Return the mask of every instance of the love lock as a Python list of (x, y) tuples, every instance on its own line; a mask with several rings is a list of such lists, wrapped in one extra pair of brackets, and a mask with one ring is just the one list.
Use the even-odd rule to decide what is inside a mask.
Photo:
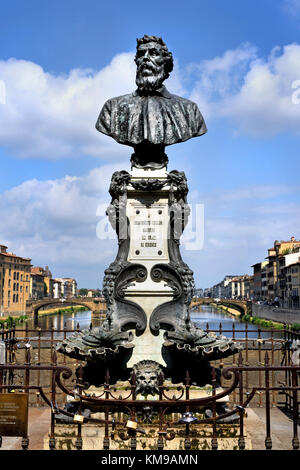
[(126, 427), (130, 430), (131, 430), (142, 433), (142, 434), (146, 434), (146, 431), (142, 429), (137, 427), (138, 423), (133, 421), (128, 420), (126, 424)]
[(84, 416), (82, 415), (75, 414), (73, 418), (73, 422), (75, 423), (79, 423), (80, 424), (84, 422)]
[(135, 430), (137, 429), (137, 422), (132, 421), (128, 420), (126, 424), (126, 426), (128, 429)]

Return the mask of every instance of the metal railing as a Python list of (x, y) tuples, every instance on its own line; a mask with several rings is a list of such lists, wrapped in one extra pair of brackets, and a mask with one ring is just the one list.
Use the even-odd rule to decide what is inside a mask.
[[(184, 449), (189, 450), (198, 446), (199, 437), (196, 432), (196, 426), (203, 425), (211, 429), (211, 450), (218, 449), (219, 436), (218, 431), (226, 419), (236, 416), (238, 424), (238, 450), (244, 450), (246, 446), (245, 435), (245, 420), (247, 408), (257, 394), (263, 394), (265, 399), (265, 422), (266, 426), (265, 449), (272, 450), (271, 395), (273, 391), (288, 392), (292, 399), (292, 429), (291, 449), (299, 450), (298, 422), (299, 418), (298, 404), (300, 366), (274, 366), (270, 364), (268, 352), (265, 353), (264, 362), (259, 366), (245, 366), (241, 352), (236, 365), (223, 369), (222, 375), (225, 380), (230, 382), (227, 387), (219, 392), (216, 377), (216, 369), (212, 367), (211, 395), (203, 398), (191, 398), (191, 378), (187, 371), (184, 383), (175, 389), (164, 385), (162, 374), (158, 378), (158, 395), (156, 400), (139, 399), (136, 376), (132, 374), (129, 384), (121, 397), (116, 386), (110, 383), (110, 375), (107, 371), (97, 397), (91, 395), (82, 379), (83, 375), (81, 365), (73, 386), (65, 386), (64, 381), (72, 378), (72, 370), (66, 366), (58, 365), (56, 353), (53, 351), (51, 365), (36, 365), (31, 363), (31, 351), (27, 347), (25, 364), (0, 364), (0, 392), (17, 390), (26, 393), (33, 391), (39, 394), (45, 405), (51, 407), (51, 421), (49, 437), (49, 450), (56, 449), (56, 418), (58, 414), (71, 418), (76, 432), (75, 448), (80, 451), (83, 447), (82, 429), (85, 424), (93, 424), (104, 428), (103, 442), (99, 444), (99, 448), (109, 450), (117, 436), (121, 441), (128, 441), (130, 450), (137, 450), (137, 433), (148, 434), (137, 426), (143, 426), (139, 415), (140, 409), (150, 408), (156, 416), (156, 421), (155, 448), (163, 450), (167, 441), (175, 440), (179, 428), (184, 439)], [(43, 387), (31, 384), (31, 374), (37, 371), (49, 371), (50, 394), (49, 397)], [(76, 414), (61, 408), (57, 403), (57, 389), (71, 397), (78, 403)], [(217, 404), (220, 399), (232, 394), (234, 390), (238, 390), (238, 398), (229, 411), (221, 414), (217, 414)], [(245, 372), (261, 372), (263, 379), (261, 384), (253, 387), (244, 397)], [(271, 373), (280, 371), (291, 376), (291, 384), (283, 384), (279, 386), (272, 386), (270, 382)], [(196, 413), (203, 408), (211, 410), (211, 417), (198, 416), (194, 425), (177, 417), (179, 413), (183, 418), (188, 413)], [(11, 377), (10, 371), (24, 371), (23, 383), (6, 383), (5, 377)], [(103, 414), (103, 419), (85, 416), (82, 411), (91, 405)], [(29, 436), (22, 438), (22, 449), (29, 449)]]
[[(300, 333), (294, 330), (290, 326), (284, 325), (284, 330), (259, 328), (255, 331), (250, 329), (247, 323), (240, 328), (236, 328), (234, 322), (231, 328), (226, 328), (220, 323), (218, 329), (211, 329), (208, 323), (204, 331), (228, 336), (243, 345), (242, 355), (243, 363), (246, 367), (251, 366), (259, 366), (263, 364), (265, 352), (268, 351), (270, 365), (274, 366), (291, 365), (292, 352), (291, 348), (293, 341), (300, 340)], [(31, 362), (36, 365), (43, 364), (51, 364), (53, 355), (57, 343), (66, 339), (68, 335), (81, 330), (78, 323), (75, 329), (57, 329), (51, 328), (47, 329), (29, 328), (26, 323), (25, 328), (13, 328), (0, 329), (0, 339), (6, 344), (5, 363), (24, 363), (27, 349), (31, 349)], [(254, 373), (246, 369), (244, 379), (243, 392), (245, 396), (250, 392), (253, 386), (261, 386), (263, 379), (263, 373), (259, 369)], [(271, 406), (281, 405), (290, 411), (292, 398), (289, 392), (279, 394), (275, 388), (271, 394)], [(276, 371), (271, 371), (270, 380), (271, 386), (276, 387), (280, 381), (291, 385), (292, 378), (290, 372)], [(227, 359), (215, 361), (212, 364), (222, 372), (224, 368), (237, 365), (239, 355), (235, 354)], [(58, 365), (66, 366), (74, 370), (84, 362), (71, 359), (62, 354), (57, 354)], [(47, 372), (37, 371), (32, 377), (36, 386), (49, 387)], [(44, 406), (39, 397), (30, 393), (30, 406)], [(264, 399), (262, 394), (257, 394), (252, 404), (259, 407), (264, 407)], [(231, 399), (235, 401), (239, 392), (234, 389)], [(64, 399), (63, 393), (59, 393), (58, 402)], [(223, 376), (221, 386), (226, 386), (226, 380)], [(15, 380), (10, 370), (10, 380)]]

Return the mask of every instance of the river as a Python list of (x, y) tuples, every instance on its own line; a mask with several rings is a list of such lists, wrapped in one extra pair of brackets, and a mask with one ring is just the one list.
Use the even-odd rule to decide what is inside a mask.
[[(219, 330), (220, 322), (222, 325), (222, 334), (228, 337), (232, 337), (232, 329), (234, 324), (235, 332), (235, 338), (245, 338), (245, 333), (246, 323), (240, 321), (239, 317), (227, 314), (213, 306), (207, 305), (203, 305), (192, 311), (191, 316), (192, 320), (199, 328), (206, 329), (208, 323), (209, 330)], [(91, 321), (94, 327), (99, 325), (99, 320), (91, 319), (91, 311), (79, 311), (69, 313), (40, 316), (36, 326), (31, 319), (28, 323), (29, 329), (33, 328), (49, 329), (52, 327), (55, 329), (63, 329), (64, 327), (69, 330), (75, 330), (78, 323), (81, 330), (89, 328)], [(258, 326), (247, 322), (248, 336), (249, 340), (257, 338), (257, 334)], [(274, 333), (274, 338), (280, 338), (284, 335), (280, 331)], [(262, 332), (260, 337), (265, 338), (271, 335), (266, 332)], [(63, 333), (55, 333), (55, 337), (61, 337), (65, 334)], [(50, 333), (44, 333), (43, 336), (50, 336)], [(24, 328), (22, 325), (18, 328)]]
[[(215, 330), (219, 331), (220, 322), (222, 326), (222, 334), (228, 337), (232, 337), (232, 329), (235, 328), (235, 338), (244, 338), (246, 327), (248, 332), (247, 335), (249, 339), (253, 339), (257, 338), (257, 333), (259, 326), (248, 322), (242, 322), (239, 316), (231, 315), (222, 311), (222, 310), (210, 305), (202, 305), (197, 308), (198, 309), (191, 312), (191, 319), (197, 326), (203, 329), (207, 329), (207, 324), (210, 331)], [(283, 332), (279, 330), (274, 333), (274, 338), (283, 338)], [(261, 338), (269, 338), (270, 334), (267, 332), (261, 332)]]
[[(63, 330), (64, 328), (67, 330), (75, 330), (79, 324), (79, 330), (88, 329), (91, 323), (93, 327), (97, 326), (101, 323), (99, 319), (92, 319), (91, 315), (91, 311), (87, 310), (88, 311), (78, 311), (67, 313), (57, 313), (49, 315), (42, 315), (38, 317), (38, 322), (36, 325), (32, 319), (27, 321), (28, 329), (33, 330), (42, 329), (41, 336), (50, 336), (52, 332), (48, 331), (48, 332), (42, 330), (51, 330), (52, 328), (55, 330)], [(64, 332), (55, 332), (55, 337), (64, 337)], [(29, 336), (35, 336), (35, 332), (31, 332)], [(23, 329), (25, 325), (21, 325), (17, 328)], [(72, 332), (67, 332), (65, 336), (69, 336)]]

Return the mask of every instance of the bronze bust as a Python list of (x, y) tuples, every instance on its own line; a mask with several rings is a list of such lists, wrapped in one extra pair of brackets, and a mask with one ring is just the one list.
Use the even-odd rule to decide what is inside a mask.
[(137, 67), (136, 80), (137, 90), (133, 93), (110, 99), (104, 104), (96, 124), (96, 129), (101, 132), (112, 137), (119, 143), (133, 147), (135, 152), (132, 156), (131, 161), (133, 165), (139, 168), (163, 168), (167, 163), (168, 159), (164, 152), (166, 146), (185, 141), (193, 137), (200, 136), (207, 132), (206, 124), (196, 104), (184, 98), (169, 93), (163, 83), (173, 69), (173, 58), (162, 39), (155, 36), (145, 36), (137, 41), (137, 49), (135, 60)]

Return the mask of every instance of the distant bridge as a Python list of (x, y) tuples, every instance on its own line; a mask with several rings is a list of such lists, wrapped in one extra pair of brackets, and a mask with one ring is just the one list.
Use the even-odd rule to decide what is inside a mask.
[[(35, 300), (31, 299), (26, 302), (26, 315), (30, 317), (38, 318), (38, 313), (40, 309), (47, 306), (55, 308), (64, 308), (64, 306), (77, 305), (87, 307), (91, 312), (93, 316), (104, 316), (106, 312), (106, 304), (104, 298), (79, 297), (58, 299), (46, 297), (48, 298), (39, 299)], [(242, 314), (252, 314), (252, 301), (245, 301), (230, 299), (197, 298), (194, 298), (190, 305), (191, 309), (201, 305), (218, 304), (237, 310)]]
[(204, 298), (194, 298), (190, 306), (190, 308), (194, 308), (201, 305), (207, 305), (211, 304), (222, 305), (226, 306), (226, 307), (234, 309), (238, 311), (243, 315), (250, 314), (251, 316), (252, 312), (252, 302), (250, 301), (246, 301), (230, 299), (224, 299)]
[(72, 305), (77, 305), (86, 307), (91, 310), (92, 316), (98, 316), (105, 315), (106, 311), (106, 304), (103, 298), (82, 297), (70, 298), (64, 298), (60, 299), (52, 298), (46, 297), (48, 298), (39, 299), (35, 300), (31, 299), (26, 302), (26, 315), (32, 317), (37, 318), (40, 309), (47, 306), (55, 308), (61, 307), (62, 308)]

